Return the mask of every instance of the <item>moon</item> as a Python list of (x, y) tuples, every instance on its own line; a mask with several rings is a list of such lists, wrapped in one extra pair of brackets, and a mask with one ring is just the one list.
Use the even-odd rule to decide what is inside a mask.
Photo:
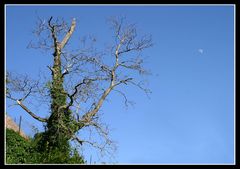
[(198, 48), (198, 52), (201, 54), (203, 54), (204, 51), (202, 51), (204, 50), (200, 48), (199, 50)]

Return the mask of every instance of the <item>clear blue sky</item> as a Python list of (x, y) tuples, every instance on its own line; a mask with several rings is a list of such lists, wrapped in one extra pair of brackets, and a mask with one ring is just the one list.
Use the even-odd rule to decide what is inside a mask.
[[(114, 94), (109, 96), (109, 101), (101, 108), (104, 113), (104, 121), (114, 129), (111, 133), (112, 139), (118, 141), (118, 151), (116, 155), (116, 161), (122, 163), (233, 163), (234, 159), (234, 6), (228, 6), (122, 6), (63, 6), (59, 7), (49, 6), (42, 7), (38, 6), (8, 6), (6, 15), (7, 23), (6, 27), (7, 53), (6, 58), (7, 70), (22, 73), (26, 73), (35, 78), (40, 70), (48, 71), (45, 65), (50, 65), (52, 59), (51, 54), (43, 54), (39, 51), (31, 49), (26, 49), (27, 44), (33, 37), (31, 32), (36, 21), (36, 12), (40, 17), (47, 18), (51, 16), (64, 18), (70, 21), (75, 16), (78, 20), (75, 36), (87, 34), (94, 34), (101, 41), (107, 41), (106, 35), (110, 36), (109, 27), (106, 23), (106, 18), (112, 16), (125, 15), (130, 22), (136, 23), (140, 31), (151, 34), (153, 38), (154, 46), (143, 53), (148, 57), (146, 67), (150, 69), (153, 75), (148, 77), (149, 87), (152, 91), (149, 99), (140, 90), (132, 88), (128, 91), (127, 96), (136, 103), (134, 107), (125, 108), (122, 97)], [(7, 109), (9, 115), (18, 118), (21, 114), (25, 120), (40, 127), (41, 125), (34, 120), (18, 107), (13, 107)], [(45, 112), (41, 106), (37, 112)], [(74, 37), (73, 42), (79, 37)]]

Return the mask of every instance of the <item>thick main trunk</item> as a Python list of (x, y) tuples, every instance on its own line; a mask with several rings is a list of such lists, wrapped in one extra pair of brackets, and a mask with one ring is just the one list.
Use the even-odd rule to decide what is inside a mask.
[(66, 129), (69, 125), (70, 119), (70, 111), (65, 109), (63, 105), (66, 105), (67, 99), (67, 95), (64, 89), (63, 84), (63, 79), (61, 71), (61, 57), (60, 52), (61, 51), (57, 50), (54, 54), (54, 61), (52, 79), (52, 86), (50, 91), (52, 100), (51, 103), (51, 114), (47, 124), (47, 131), (49, 146), (56, 148), (68, 148), (68, 141), (70, 137), (67, 132)]
[(44, 145), (47, 145), (47, 148), (60, 150), (61, 152), (65, 152), (67, 153), (69, 149), (69, 145), (68, 141), (71, 137), (71, 133), (69, 133), (68, 129), (71, 123), (71, 112), (67, 106), (67, 94), (64, 89), (63, 85), (64, 77), (62, 73), (61, 66), (61, 52), (65, 45), (66, 45), (74, 30), (76, 25), (75, 19), (73, 19), (71, 26), (69, 30), (61, 42), (59, 42), (56, 33), (56, 25), (51, 23), (52, 17), (48, 20), (48, 24), (51, 32), (54, 48), (54, 52), (53, 54), (54, 58), (54, 62), (52, 67), (50, 68), (52, 72), (52, 85), (50, 90), (51, 96), (51, 114), (47, 122), (47, 130), (43, 133), (43, 137)]

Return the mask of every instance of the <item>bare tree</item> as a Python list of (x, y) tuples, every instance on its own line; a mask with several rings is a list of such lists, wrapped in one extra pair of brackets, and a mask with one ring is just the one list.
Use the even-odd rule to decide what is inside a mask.
[[(125, 18), (112, 18), (108, 20), (114, 33), (114, 38), (115, 42), (106, 49), (100, 52), (94, 47), (96, 39), (92, 37), (89, 38), (91, 41), (90, 45), (82, 45), (85, 47), (75, 50), (68, 50), (69, 41), (73, 34), (76, 28), (76, 19), (72, 19), (70, 26), (62, 19), (54, 19), (51, 17), (47, 20), (38, 18), (37, 28), (34, 32), (38, 40), (36, 44), (30, 42), (29, 47), (43, 49), (47, 51), (53, 51), (53, 65), (47, 66), (51, 74), (51, 79), (47, 82), (41, 83), (38, 81), (31, 80), (26, 76), (19, 76), (13, 78), (8, 74), (9, 81), (8, 86), (9, 91), (6, 97), (13, 101), (22, 108), (35, 119), (46, 124), (46, 130), (42, 136), (42, 144), (55, 148), (61, 149), (61, 151), (67, 151), (69, 145), (68, 141), (73, 140), (77, 142), (81, 145), (86, 143), (98, 149), (102, 152), (107, 150), (113, 143), (109, 137), (109, 131), (107, 126), (100, 122), (101, 115), (99, 111), (111, 92), (116, 92), (123, 96), (126, 105), (128, 104), (127, 95), (121, 90), (121, 86), (132, 85), (137, 87), (147, 93), (151, 92), (145, 88), (142, 81), (137, 81), (137, 75), (143, 75), (148, 73), (143, 67), (143, 59), (141, 55), (141, 51), (152, 46), (152, 41), (151, 36), (147, 36), (137, 37), (136, 25), (125, 23)], [(49, 98), (51, 112), (49, 117), (41, 117), (29, 109), (24, 103), (26, 99), (36, 94)], [(94, 130), (104, 141), (100, 143), (93, 139), (95, 138), (82, 139), (80, 131), (88, 130), (91, 134)], [(23, 93), (21, 98), (15, 98), (11, 92)], [(81, 40), (84, 44), (86, 39)], [(47, 146), (43, 146), (45, 150)]]

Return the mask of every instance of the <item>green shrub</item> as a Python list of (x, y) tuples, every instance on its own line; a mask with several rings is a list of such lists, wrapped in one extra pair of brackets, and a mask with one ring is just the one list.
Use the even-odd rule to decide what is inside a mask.
[(17, 133), (14, 131), (10, 129), (6, 129), (6, 162), (9, 164), (26, 163), (28, 162), (29, 155), (31, 151), (31, 143), (27, 140), (26, 140)]
[(38, 147), (41, 142), (38, 142), (37, 137), (27, 140), (22, 137), (17, 133), (14, 131), (10, 129), (6, 129), (6, 163), (9, 164), (41, 164), (45, 163), (51, 164), (49, 163), (56, 164), (80, 164), (85, 163), (82, 156), (80, 156), (76, 150), (73, 150), (73, 155), (71, 156), (62, 152), (57, 149), (49, 151), (42, 152), (38, 151)]

